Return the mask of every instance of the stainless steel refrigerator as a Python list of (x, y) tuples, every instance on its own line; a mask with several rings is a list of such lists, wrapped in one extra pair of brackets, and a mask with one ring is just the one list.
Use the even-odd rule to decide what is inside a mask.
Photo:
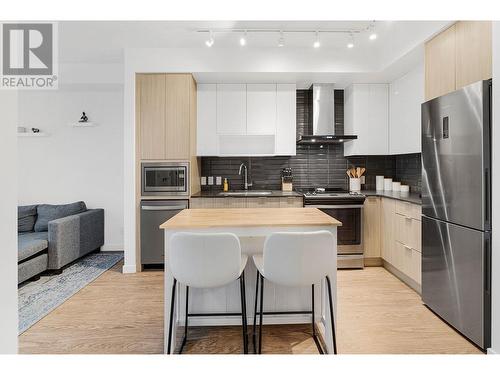
[(479, 347), (485, 349), (490, 346), (491, 315), (491, 157), (491, 80), (476, 82), (456, 91), (422, 104), (422, 300), (428, 307)]

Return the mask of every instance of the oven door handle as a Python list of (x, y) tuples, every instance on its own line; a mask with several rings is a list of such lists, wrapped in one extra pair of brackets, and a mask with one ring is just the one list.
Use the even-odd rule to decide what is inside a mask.
[(340, 209), (359, 208), (363, 208), (363, 205), (334, 205), (336, 204), (330, 205), (313, 205), (307, 204), (304, 206), (310, 208), (329, 209)]

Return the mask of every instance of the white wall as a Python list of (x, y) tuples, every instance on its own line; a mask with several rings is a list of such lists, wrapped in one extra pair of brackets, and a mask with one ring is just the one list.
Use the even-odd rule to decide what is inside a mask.
[[(79, 200), (84, 200), (89, 208), (105, 208), (105, 244), (102, 250), (123, 250), (123, 105), (122, 66), (113, 64), (99, 65), (67, 64), (60, 67), (60, 86), (58, 90), (48, 91), (22, 91), (19, 95), (19, 125), (29, 128), (36, 127), (47, 133), (48, 137), (38, 138), (18, 138), (18, 180), (19, 204), (48, 203), (67, 203)], [(70, 124), (78, 120), (82, 111), (86, 112), (92, 122), (96, 122), (98, 126), (84, 129), (72, 127)]]
[(16, 202), (17, 198), (16, 169), (15, 157), (17, 145), (16, 138), (17, 94), (12, 91), (0, 91), (0, 112), (2, 117), (0, 129), (1, 133), (0, 140), (0, 235), (1, 242), (0, 253), (1, 258), (0, 265), (0, 354), (13, 354), (17, 352), (17, 332), (18, 320), (17, 297), (17, 213)]
[[(492, 208), (493, 212), (492, 219), (492, 226), (493, 230), (492, 237), (492, 343), (490, 352), (500, 354), (500, 196), (497, 194), (493, 194), (492, 201)], [(493, 24), (493, 109), (492, 142), (492, 192), (500, 192), (500, 92), (500, 22), (496, 20)]]

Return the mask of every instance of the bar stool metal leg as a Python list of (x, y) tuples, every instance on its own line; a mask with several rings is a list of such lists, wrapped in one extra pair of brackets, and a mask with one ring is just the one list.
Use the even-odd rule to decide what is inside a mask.
[(248, 342), (247, 325), (246, 302), (245, 286), (245, 282), (244, 271), (243, 271), (240, 277), (240, 285), (241, 307), (242, 324), (243, 336), (243, 342), (244, 354), (248, 354)]
[(167, 354), (171, 354), (171, 350), (172, 332), (173, 319), (174, 307), (175, 300), (176, 288), (177, 281), (174, 277), (173, 282), (172, 291), (171, 302), (170, 311), (169, 328), (168, 341), (167, 350)]
[(189, 286), (186, 285), (186, 293), (185, 316), (185, 320), (184, 335), (179, 353), (180, 354), (181, 354), (185, 345), (187, 340), (188, 328), (188, 319), (189, 311), (188, 313), (189, 295)]
[(333, 342), (334, 354), (337, 354), (336, 336), (335, 331), (335, 325), (333, 309), (332, 295), (331, 284), (330, 280), (328, 276), (326, 276), (327, 285), (329, 300), (330, 317), (331, 321), (332, 331), (332, 338)]
[(254, 354), (257, 354), (257, 346), (256, 342), (257, 332), (257, 328), (256, 323), (257, 325), (257, 314), (258, 310), (257, 309), (258, 305), (259, 287), (259, 279), (260, 275), (258, 270), (256, 276), (255, 298), (254, 310), (253, 327), (253, 337)]
[(316, 333), (315, 320), (315, 287), (313, 283), (312, 286), (311, 291), (312, 295), (311, 299), (312, 305), (312, 335), (318, 350), (320, 354), (324, 354), (324, 352), (322, 348)]
[(261, 354), (262, 344), (262, 335), (263, 315), (263, 305), (264, 285), (264, 278), (261, 274), (260, 276), (260, 280), (261, 284), (260, 289), (260, 308), (259, 337), (259, 343), (258, 354)]

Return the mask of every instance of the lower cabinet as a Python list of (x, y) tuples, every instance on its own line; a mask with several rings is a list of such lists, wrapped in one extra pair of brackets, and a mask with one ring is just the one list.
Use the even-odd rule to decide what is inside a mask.
[(381, 208), (381, 252), (383, 260), (390, 265), (389, 270), (394, 269), (396, 274), (412, 287), (419, 290), (421, 286), (421, 207), (415, 204), (392, 200), (388, 198), (382, 198)]
[(272, 208), (303, 207), (303, 197), (268, 197), (246, 198), (233, 197), (215, 198), (207, 198), (203, 197), (190, 199), (190, 208)]

